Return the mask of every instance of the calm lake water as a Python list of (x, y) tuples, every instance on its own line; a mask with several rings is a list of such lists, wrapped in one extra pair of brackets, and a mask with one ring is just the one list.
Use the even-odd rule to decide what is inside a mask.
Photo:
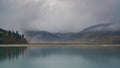
[(0, 68), (120, 68), (120, 47), (118, 46), (114, 47), (112, 46), (106, 47), (108, 46), (94, 47), (96, 46), (90, 47), (77, 47), (63, 46), (59, 47), (61, 46), (57, 47), (0, 47)]

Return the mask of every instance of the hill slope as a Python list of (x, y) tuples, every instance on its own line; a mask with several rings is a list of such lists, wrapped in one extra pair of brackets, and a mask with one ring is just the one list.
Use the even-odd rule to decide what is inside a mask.
[(118, 24), (110, 23), (106, 23), (108, 24), (100, 24), (89, 27), (80, 32), (76, 33), (53, 33), (45, 31), (26, 31), (25, 34), (30, 40), (32, 42), (39, 42), (37, 43), (42, 42), (70, 42), (85, 43), (120, 43), (120, 31), (119, 27), (120, 28)]
[(32, 31), (28, 30), (30, 31), (26, 31), (25, 34), (27, 37), (28, 39), (29, 37), (29, 41), (32, 42), (65, 42), (66, 41), (66, 37), (74, 33), (53, 33), (45, 31)]
[(24, 44), (28, 43), (26, 39), (25, 40), (24, 35), (20, 35), (17, 30), (16, 34), (15, 32), (8, 31), (1, 29), (0, 30), (0, 44)]
[(110, 23), (108, 24), (101, 24), (89, 27), (80, 32), (75, 34), (70, 37), (70, 39), (74, 40), (78, 40), (82, 42), (95, 43), (120, 43), (120, 30), (118, 26), (120, 25), (117, 24)]

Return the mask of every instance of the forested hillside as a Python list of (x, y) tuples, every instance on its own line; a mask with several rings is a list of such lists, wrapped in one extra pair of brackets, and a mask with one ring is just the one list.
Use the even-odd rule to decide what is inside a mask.
[(0, 44), (27, 44), (28, 43), (24, 36), (25, 35), (20, 35), (17, 30), (16, 32), (13, 31), (8, 31), (1, 29), (0, 30)]

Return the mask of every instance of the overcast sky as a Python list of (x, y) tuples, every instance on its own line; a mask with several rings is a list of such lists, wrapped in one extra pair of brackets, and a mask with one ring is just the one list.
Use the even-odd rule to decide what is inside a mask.
[(9, 30), (17, 30), (21, 31), (31, 29), (35, 30), (39, 30), (43, 31), (43, 30), (51, 32), (78, 32), (90, 26), (103, 23), (119, 23), (120, 21), (120, 0), (0, 0), (0, 28), (3, 28)]

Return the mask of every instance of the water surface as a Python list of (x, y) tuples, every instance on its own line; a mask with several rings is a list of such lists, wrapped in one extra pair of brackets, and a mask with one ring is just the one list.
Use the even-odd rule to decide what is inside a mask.
[(0, 47), (0, 68), (120, 68), (120, 47), (118, 46), (114, 47), (112, 46), (106, 47), (108, 46), (94, 47), (96, 46), (88, 47), (76, 47), (66, 46), (62, 46), (60, 47)]

